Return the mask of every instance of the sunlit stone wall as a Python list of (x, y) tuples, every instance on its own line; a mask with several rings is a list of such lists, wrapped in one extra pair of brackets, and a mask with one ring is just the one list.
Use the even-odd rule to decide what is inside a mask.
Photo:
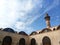
[(31, 40), (33, 37), (36, 41), (36, 45), (43, 45), (42, 41), (45, 36), (49, 37), (49, 38), (51, 41), (51, 45), (60, 45), (60, 30), (53, 31), (44, 33), (33, 35), (30, 36), (22, 35), (15, 33), (11, 33), (3, 31), (0, 30), (0, 45), (1, 45), (5, 36), (10, 36), (12, 39), (12, 45), (19, 45), (19, 40), (22, 38), (26, 39), (25, 40), (26, 45), (30, 45), (31, 44)]
[(30, 39), (29, 43), (30, 41), (31, 43), (31, 39), (34, 38), (36, 40), (36, 44), (39, 45), (43, 45), (42, 41), (45, 36), (49, 37), (51, 41), (51, 45), (60, 45), (60, 30), (55, 30), (57, 31), (53, 31), (44, 33), (33, 35), (29, 37)]

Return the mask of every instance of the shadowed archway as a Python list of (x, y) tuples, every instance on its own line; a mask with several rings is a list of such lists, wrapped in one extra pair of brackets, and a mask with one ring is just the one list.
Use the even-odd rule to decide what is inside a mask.
[(36, 45), (36, 41), (33, 37), (31, 40), (31, 45)]
[(19, 45), (25, 45), (25, 39), (23, 38), (22, 37), (19, 41)]
[(10, 36), (6, 36), (3, 40), (2, 45), (11, 45), (12, 43), (12, 38)]
[(45, 36), (42, 41), (43, 45), (51, 45), (51, 41), (49, 37)]

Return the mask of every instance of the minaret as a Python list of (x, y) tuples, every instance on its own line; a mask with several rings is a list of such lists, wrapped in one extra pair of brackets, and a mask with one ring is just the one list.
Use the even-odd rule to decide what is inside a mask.
[(45, 17), (47, 28), (50, 28), (51, 27), (50, 22), (50, 17), (47, 13)]

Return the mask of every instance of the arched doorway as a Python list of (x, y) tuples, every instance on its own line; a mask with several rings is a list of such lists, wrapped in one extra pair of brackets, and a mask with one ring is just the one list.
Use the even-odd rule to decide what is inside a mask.
[(19, 45), (25, 45), (25, 39), (23, 38), (22, 37), (19, 41)]
[(49, 37), (45, 36), (47, 37), (44, 37), (42, 41), (43, 43), (43, 45), (51, 45), (51, 41)]
[(10, 36), (6, 36), (3, 40), (2, 45), (11, 45), (12, 41), (12, 38)]
[(36, 45), (36, 41), (33, 37), (31, 40), (31, 45)]

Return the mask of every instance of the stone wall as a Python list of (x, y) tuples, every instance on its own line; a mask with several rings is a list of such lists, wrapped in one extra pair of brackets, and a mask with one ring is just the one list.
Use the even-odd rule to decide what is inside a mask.
[(0, 45), (1, 45), (3, 40), (5, 36), (11, 36), (12, 40), (12, 45), (18, 45), (19, 44), (19, 40), (22, 38), (24, 38), (26, 42), (26, 45), (30, 45), (32, 37), (33, 38), (36, 40), (36, 44), (39, 45), (43, 45), (42, 41), (45, 36), (49, 37), (51, 41), (51, 45), (60, 45), (60, 30), (53, 31), (44, 33), (34, 35), (28, 36), (18, 34), (14, 33), (7, 32), (3, 31), (0, 30)]
[(29, 41), (28, 37), (29, 39), (29, 36), (22, 35), (14, 33), (2, 31), (0, 29), (0, 45), (2, 44), (4, 37), (9, 36), (12, 38), (12, 45), (18, 45), (19, 44), (19, 40), (22, 38), (24, 38), (25, 39), (26, 45), (28, 45), (27, 41), (28, 42)]
[(36, 40), (36, 44), (39, 45), (43, 45), (42, 41), (45, 36), (49, 37), (51, 41), (51, 45), (60, 45), (60, 30), (55, 30), (57, 31), (53, 31), (44, 33), (33, 35), (29, 37), (30, 39), (29, 43), (30, 43), (32, 38), (34, 38)]

